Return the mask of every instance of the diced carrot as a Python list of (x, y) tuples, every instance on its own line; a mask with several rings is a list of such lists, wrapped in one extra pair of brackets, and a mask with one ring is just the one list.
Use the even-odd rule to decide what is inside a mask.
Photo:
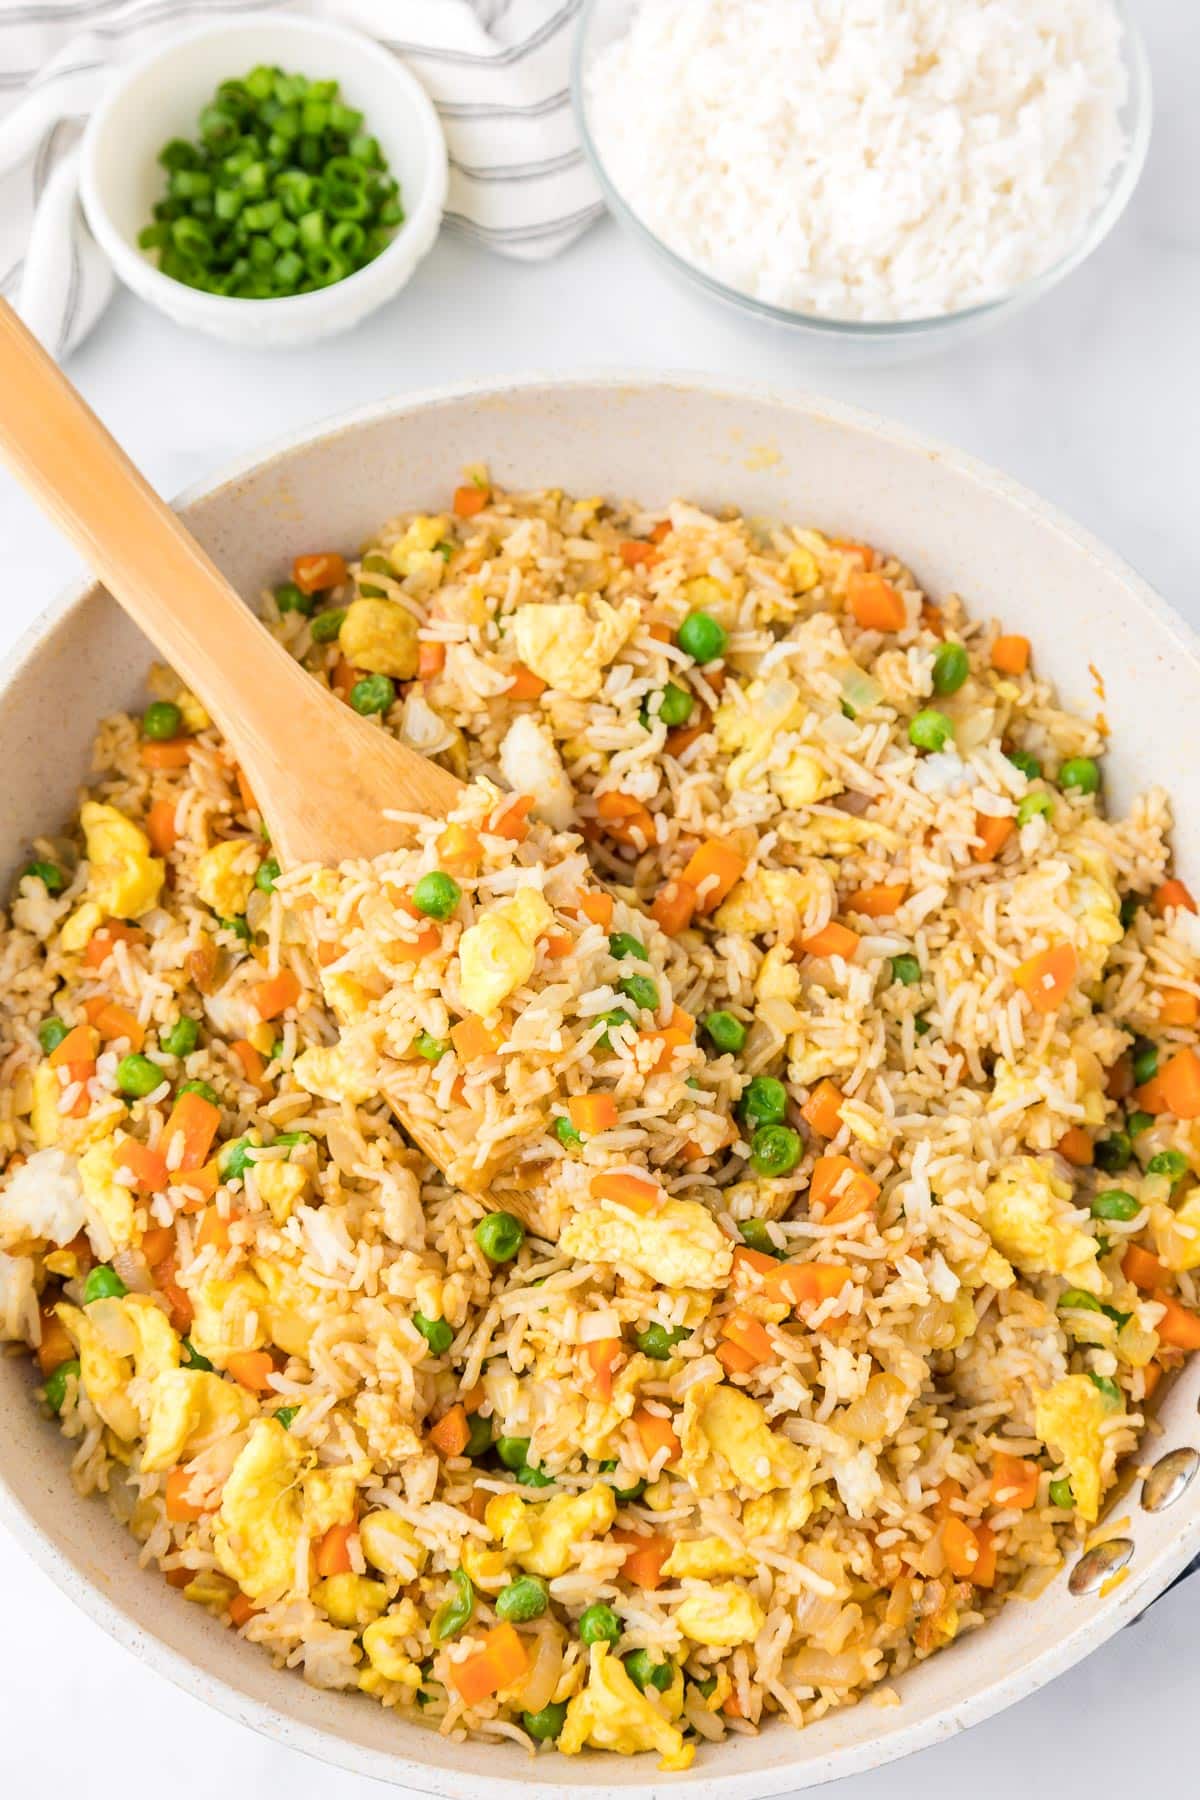
[(833, 1138), (842, 1126), (840, 1110), (846, 1096), (828, 1079), (823, 1079), (813, 1091), (809, 1098), (801, 1108), (801, 1115), (810, 1126), (824, 1138)]
[(613, 1384), (613, 1366), (622, 1349), (622, 1340), (618, 1337), (596, 1340), (584, 1345), (584, 1358), (588, 1368), (587, 1387), (592, 1397), (604, 1403), (611, 1399)]
[(513, 675), (511, 683), (505, 691), (505, 698), (514, 701), (530, 701), (538, 699), (547, 689), (548, 683), (525, 665), (519, 662), (513, 665)]
[(1151, 1295), (1152, 1300), (1166, 1309), (1164, 1315), (1154, 1328), (1163, 1344), (1189, 1352), (1200, 1348), (1200, 1315), (1184, 1307), (1168, 1293), (1156, 1288)]
[[(1200, 1117), (1200, 1059), (1189, 1047), (1178, 1051), (1150, 1082), (1144, 1085), (1138, 1095), (1143, 1110), (1154, 1112), (1165, 1111), (1180, 1119), (1189, 1120)], [(1151, 1099), (1161, 1100), (1161, 1105), (1151, 1104)], [(1145, 1097), (1151, 1089), (1151, 1098)]]
[(255, 1607), (252, 1601), (243, 1592), (239, 1591), (232, 1596), (227, 1609), (232, 1624), (239, 1629), (262, 1610)]
[(703, 1149), (699, 1142), (693, 1139), (689, 1139), (684, 1142), (678, 1153), (678, 1160), (688, 1163), (704, 1159), (709, 1153)]
[(1137, 1244), (1129, 1244), (1124, 1252), (1121, 1265), (1122, 1272), (1127, 1280), (1143, 1291), (1158, 1289), (1170, 1280), (1170, 1274), (1165, 1265)]
[(234, 776), (243, 810), (247, 814), (261, 813), (261, 809), (247, 777), (240, 764), (234, 766)]
[(907, 880), (895, 883), (878, 884), (858, 890), (847, 898), (846, 909), (874, 918), (892, 916), (903, 903), (908, 890)]
[(745, 1291), (772, 1302), (798, 1305), (822, 1301), (838, 1294), (851, 1278), (850, 1271), (845, 1265), (779, 1260), (745, 1246), (737, 1246), (733, 1253), (734, 1273), (746, 1282)]
[(859, 934), (832, 920), (818, 932), (800, 941), (800, 948), (805, 954), (821, 958), (840, 957), (847, 961), (854, 960), (860, 941)]
[(646, 627), (649, 637), (654, 641), (660, 643), (670, 643), (673, 634), (669, 625), (659, 622), (653, 622)]
[(1069, 1128), (1060, 1139), (1056, 1147), (1060, 1155), (1075, 1167), (1090, 1167), (1094, 1159), (1094, 1148), (1092, 1140), (1087, 1131), (1077, 1125)]
[(657, 553), (654, 545), (645, 541), (627, 539), (620, 542), (619, 549), (620, 558), (627, 568), (633, 568), (637, 566), (651, 566), (657, 559)]
[(428, 681), (435, 678), (444, 670), (446, 659), (446, 645), (441, 641), (421, 640), (418, 646), (418, 663), (417, 676), (419, 680)]
[(119, 940), (131, 945), (140, 944), (145, 941), (145, 933), (141, 928), (116, 919), (109, 918), (103, 921), (91, 937), (84, 952), (84, 963), (91, 968), (102, 966)]
[(711, 729), (711, 717), (703, 707), (699, 722), (689, 727), (672, 729), (667, 734), (665, 742), (666, 752), (675, 757), (680, 757), (694, 743)]
[(623, 793), (611, 790), (599, 795), (596, 804), (596, 813), (606, 834), (622, 844), (638, 849), (644, 849), (656, 842), (653, 818), (641, 801)]
[(825, 1207), (824, 1222), (843, 1222), (867, 1212), (876, 1204), (881, 1188), (847, 1157), (838, 1155), (818, 1158), (814, 1165), (810, 1179), (809, 1198), (810, 1207), (820, 1205)]
[(577, 901), (578, 909), (589, 921), (606, 929), (611, 926), (614, 910), (613, 896), (597, 888), (580, 894)]
[(455, 489), (453, 499), (453, 510), (456, 516), (464, 519), (475, 516), (485, 508), (490, 497), (490, 490), (472, 483), (460, 486)]
[(673, 526), (671, 520), (660, 520), (652, 529), (649, 534), (650, 541), (659, 546), (671, 533)]
[(326, 1530), (315, 1548), (315, 1565), (318, 1576), (323, 1578), (352, 1571), (353, 1563), (350, 1548), (351, 1541), (357, 1532), (357, 1520), (334, 1524)]
[(467, 1414), (470, 1415), (478, 1411), (486, 1397), (486, 1390), (482, 1383), (477, 1383), (469, 1389), (460, 1391), (460, 1400)]
[(244, 1039), (235, 1041), (229, 1046), (241, 1068), (245, 1080), (261, 1090), (269, 1085), (264, 1079), (266, 1066), (265, 1058), (252, 1043)]
[(483, 1635), (483, 1648), (448, 1666), (450, 1678), (465, 1706), (472, 1707), (520, 1681), (529, 1669), (529, 1657), (525, 1642), (512, 1624), (506, 1620)]
[(1176, 989), (1163, 991), (1160, 997), (1159, 1017), (1161, 1024), (1184, 1027), (1194, 1027), (1200, 1019), (1200, 1002), (1195, 995)]
[(236, 1351), (228, 1357), (226, 1366), (229, 1374), (240, 1384), (253, 1392), (267, 1392), (270, 1387), (270, 1378), (275, 1371), (272, 1356), (265, 1350)]
[(614, 1127), (618, 1122), (619, 1115), (614, 1098), (609, 1092), (572, 1096), (568, 1102), (568, 1110), (571, 1123), (576, 1130), (586, 1135), (592, 1135)]
[(1161, 1379), (1164, 1370), (1160, 1363), (1152, 1361), (1142, 1369), (1144, 1398), (1148, 1400), (1152, 1397)]
[(456, 1022), (450, 1029), (450, 1037), (460, 1061), (464, 1063), (474, 1062), (494, 1054), (503, 1040), (502, 1035), (487, 1026), (481, 1017), (470, 1015)]
[(769, 1334), (761, 1321), (747, 1313), (735, 1312), (722, 1325), (722, 1338), (751, 1358), (751, 1366), (775, 1360), (776, 1354)]
[(1151, 1079), (1134, 1090), (1133, 1095), (1138, 1110), (1148, 1112), (1156, 1116), (1169, 1111), (1168, 1105), (1162, 1085), (1162, 1072), (1158, 1071)]
[(48, 1376), (62, 1363), (73, 1358), (75, 1353), (70, 1336), (52, 1308), (43, 1307), (39, 1313), (41, 1335), (36, 1354), (39, 1367), (43, 1375)]
[(168, 1585), (175, 1589), (186, 1589), (196, 1577), (197, 1571), (184, 1566), (164, 1571), (164, 1578)]
[(1197, 912), (1197, 905), (1186, 885), (1181, 880), (1171, 879), (1162, 884), (1153, 894), (1150, 901), (1150, 908), (1157, 916), (1162, 917), (1170, 910), (1181, 908), (1193, 913)]
[(1133, 1091), (1134, 1085), (1132, 1055), (1127, 1052), (1118, 1058), (1111, 1068), (1106, 1086), (1107, 1097), (1116, 1101), (1124, 1101)]
[(677, 1050), (691, 1046), (693, 1042), (694, 1021), (690, 1016), (677, 1007), (668, 1026), (639, 1033), (639, 1042), (658, 1045), (658, 1054), (650, 1069), (651, 1074), (662, 1072), (671, 1068)]
[(140, 760), (144, 767), (154, 771), (167, 771), (180, 769), (188, 766), (192, 752), (192, 740), (185, 738), (171, 740), (142, 742), (139, 752)]
[(334, 693), (344, 702), (348, 702), (352, 690), (360, 678), (358, 670), (343, 656), (339, 655), (330, 674), (330, 685)]
[(948, 1568), (956, 1578), (972, 1582), (976, 1581), (981, 1561), (981, 1546), (977, 1531), (958, 1515), (952, 1514), (945, 1519), (941, 1528), (942, 1546)]
[[(182, 1171), (198, 1170), (206, 1161), (220, 1124), (220, 1108), (198, 1093), (190, 1091), (179, 1095), (175, 1102), (163, 1134), (164, 1153), (170, 1167)], [(173, 1153), (171, 1144), (177, 1136), (183, 1138), (181, 1150)]]
[(830, 540), (831, 547), (846, 556), (854, 556), (860, 559), (865, 570), (870, 571), (875, 567), (876, 553), (872, 547), (856, 541), (835, 538)]
[(1030, 641), (1024, 636), (1012, 634), (999, 636), (994, 640), (991, 651), (991, 665), (995, 671), (1015, 676), (1025, 673), (1029, 666), (1031, 651)]
[(667, 882), (658, 892), (650, 908), (651, 916), (667, 936), (677, 936), (691, 925), (697, 905), (697, 895), (690, 883), (680, 878), (675, 878)]
[(963, 1490), (959, 1484), (949, 1479), (945, 1479), (937, 1485), (938, 1499), (932, 1515), (939, 1522), (954, 1515), (952, 1502), (963, 1500)]
[(175, 1467), (168, 1472), (165, 1484), (165, 1511), (168, 1519), (175, 1522), (194, 1522), (200, 1520), (211, 1509), (197, 1504), (188, 1497), (192, 1478), (191, 1472), (182, 1467)]
[(160, 858), (168, 855), (179, 838), (175, 822), (177, 801), (163, 798), (153, 803), (146, 816), (145, 827), (152, 849)]
[(155, 1226), (143, 1233), (139, 1246), (140, 1251), (149, 1268), (153, 1269), (168, 1258), (173, 1250), (175, 1242), (174, 1231), (170, 1227)]
[(1013, 974), (1014, 984), (1025, 993), (1035, 1010), (1047, 1014), (1057, 1009), (1066, 997), (1076, 976), (1078, 965), (1077, 955), (1072, 945), (1064, 941), (1049, 947), (1018, 965)]
[(456, 1457), (462, 1454), (470, 1438), (470, 1429), (465, 1408), (460, 1402), (449, 1409), (429, 1431), (429, 1441), (443, 1457)]
[(972, 1579), (975, 1586), (990, 1588), (995, 1584), (997, 1569), (997, 1557), (993, 1532), (986, 1523), (980, 1523), (973, 1528), (977, 1547), (977, 1558)]
[(717, 1346), (714, 1353), (717, 1359), (729, 1374), (749, 1374), (757, 1365), (757, 1360), (753, 1355), (727, 1339), (723, 1339)]
[(231, 1243), (229, 1227), (230, 1221), (223, 1216), (215, 1206), (209, 1206), (205, 1212), (195, 1238), (197, 1250), (213, 1247), (222, 1256), (229, 1250)]
[(296, 975), (289, 969), (282, 969), (273, 977), (254, 987), (252, 1003), (261, 1020), (272, 1020), (296, 1004), (301, 992), (301, 985)]
[(194, 1309), (189, 1295), (178, 1283), (175, 1257), (173, 1253), (152, 1267), (152, 1273), (158, 1290), (167, 1302), (170, 1322), (173, 1328), (182, 1335), (190, 1329), (194, 1319)]
[(506, 797), (492, 815), (487, 828), (491, 833), (512, 841), (523, 842), (528, 832), (528, 815), (534, 804), (534, 796), (525, 794)]
[(482, 860), (483, 848), (478, 834), (472, 829), (451, 821), (438, 837), (436, 846), (440, 865), (444, 870), (456, 874), (473, 874)]
[(988, 1495), (993, 1503), (1003, 1508), (1029, 1509), (1036, 1504), (1038, 1494), (1039, 1470), (1035, 1462), (1013, 1456), (1005, 1452), (997, 1452), (994, 1457)]
[(49, 1055), (49, 1063), (56, 1068), (89, 1063), (94, 1064), (98, 1043), (98, 1034), (91, 1025), (80, 1025), (73, 1028), (62, 1040)]
[(728, 895), (746, 869), (746, 859), (720, 839), (709, 839), (697, 848), (682, 871), (682, 878), (696, 893), (696, 910), (703, 915), (712, 912)]
[(663, 1201), (663, 1192), (657, 1183), (629, 1172), (619, 1171), (599, 1172), (591, 1178), (590, 1191), (596, 1200), (607, 1199), (631, 1211), (643, 1215), (655, 1210)]
[(1000, 816), (984, 814), (976, 812), (973, 831), (979, 842), (972, 847), (971, 854), (974, 861), (985, 863), (995, 860), (1015, 830), (1015, 820), (1010, 816)]
[(923, 600), (920, 610), (920, 621), (923, 626), (939, 639), (945, 636), (945, 627), (941, 608), (928, 600)]
[(546, 954), (549, 959), (555, 961), (564, 959), (572, 953), (574, 946), (574, 939), (567, 933), (550, 933), (543, 939)]
[(141, 1051), (145, 1040), (145, 1032), (137, 1017), (125, 1007), (99, 996), (84, 1002), (84, 1009), (90, 1023), (96, 1026), (102, 1040), (107, 1041), (127, 1039), (133, 1052)]
[[(160, 1150), (154, 1149), (133, 1139), (125, 1139), (119, 1147), (116, 1158), (118, 1166), (133, 1174), (137, 1188), (144, 1193), (155, 1193), (163, 1191), (167, 1187), (169, 1180), (165, 1157)], [(152, 1266), (155, 1260), (143, 1246), (143, 1252)]]
[(344, 557), (337, 552), (323, 552), (296, 556), (292, 566), (292, 579), (302, 592), (309, 595), (343, 584), (348, 578), (348, 570)]
[(875, 573), (854, 571), (849, 575), (847, 583), (847, 598), (851, 612), (857, 624), (863, 629), (884, 632), (894, 632), (902, 630), (907, 620), (907, 610), (903, 597), (893, 585), (883, 577)]
[(673, 1544), (673, 1539), (662, 1535), (645, 1536), (629, 1530), (616, 1530), (611, 1533), (611, 1541), (628, 1547), (621, 1571), (622, 1576), (635, 1585), (652, 1590), (663, 1584), (662, 1567), (670, 1554)]

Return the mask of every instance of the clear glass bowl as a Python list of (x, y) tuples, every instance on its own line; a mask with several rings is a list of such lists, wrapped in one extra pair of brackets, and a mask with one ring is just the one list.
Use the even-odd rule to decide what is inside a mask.
[(620, 224), (652, 251), (676, 278), (705, 292), (739, 312), (806, 335), (809, 347), (833, 354), (850, 350), (856, 358), (882, 352), (888, 359), (939, 347), (1000, 321), (1050, 291), (1098, 248), (1121, 217), (1139, 180), (1147, 155), (1153, 111), (1151, 75), (1144, 44), (1126, 0), (1112, 0), (1122, 30), (1122, 50), (1128, 73), (1128, 91), (1121, 113), (1125, 153), (1091, 219), (1075, 244), (1041, 274), (988, 301), (950, 313), (912, 319), (875, 322), (818, 315), (779, 307), (732, 287), (670, 248), (640, 217), (612, 179), (597, 145), (589, 112), (588, 77), (596, 55), (624, 33), (637, 0), (584, 0), (572, 54), (571, 94), (581, 140), (608, 207)]

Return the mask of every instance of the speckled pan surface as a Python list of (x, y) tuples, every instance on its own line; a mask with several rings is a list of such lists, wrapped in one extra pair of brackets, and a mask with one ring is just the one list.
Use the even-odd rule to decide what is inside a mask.
[[(1022, 489), (965, 458), (842, 406), (688, 379), (602, 378), (443, 393), (382, 404), (275, 449), (180, 502), (192, 529), (246, 596), (277, 580), (293, 553), (315, 543), (353, 547), (383, 518), (404, 507), (437, 508), (464, 462), (486, 459), (504, 485), (634, 495), (652, 504), (680, 496), (761, 516), (783, 516), (885, 544), (909, 562), (934, 598), (953, 590), (1034, 640), (1038, 660), (1071, 705), (1104, 712), (1113, 731), (1108, 783), (1117, 806), (1146, 783), (1162, 782), (1176, 799), (1178, 863), (1185, 876), (1200, 877), (1200, 791), (1192, 750), (1200, 690), (1200, 645), (1188, 628), (1111, 553)], [(1063, 1572), (1036, 1603), (1012, 1602), (992, 1624), (915, 1670), (901, 1682), (899, 1706), (859, 1705), (799, 1734), (784, 1725), (704, 1751), (688, 1775), (661, 1777), (650, 1759), (528, 1757), (513, 1747), (449, 1743), (354, 1697), (311, 1690), (136, 1566), (136, 1546), (97, 1503), (79, 1501), (68, 1482), (64, 1443), (31, 1405), (26, 1363), (0, 1358), (0, 1516), (57, 1584), (134, 1654), (202, 1699), (277, 1740), (363, 1774), (457, 1800), (515, 1800), (520, 1788), (561, 1800), (583, 1789), (653, 1798), (684, 1787), (699, 1800), (760, 1800), (871, 1767), (945, 1737), (1015, 1701), (1076, 1661), (1139, 1613), (1200, 1548), (1199, 1446), (1200, 1357), (1162, 1396), (1159, 1436), (1143, 1448), (1150, 1485), (1137, 1476), (1112, 1504), (1104, 1534), (1123, 1542)], [(136, 699), (151, 651), (107, 598), (93, 588), (60, 599), (0, 669), (0, 873), (7, 882), (31, 834), (68, 818), (98, 716)], [(53, 746), (46, 737), (44, 695), (51, 682), (57, 697)]]

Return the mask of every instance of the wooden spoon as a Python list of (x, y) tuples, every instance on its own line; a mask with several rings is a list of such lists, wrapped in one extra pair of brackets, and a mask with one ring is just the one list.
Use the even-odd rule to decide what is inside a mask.
[(208, 709), (231, 746), (269, 826), (273, 844), (285, 865), (371, 857), (398, 846), (400, 833), (384, 809), (445, 816), (463, 792), (460, 780), (367, 722), (306, 673), (251, 612), (176, 516), (158, 496), (8, 304), (0, 299), (0, 452), (18, 478), (76, 546), (110, 592)]

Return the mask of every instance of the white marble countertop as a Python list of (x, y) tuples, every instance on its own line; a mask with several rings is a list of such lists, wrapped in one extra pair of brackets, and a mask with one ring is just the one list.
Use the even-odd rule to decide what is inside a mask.
[[(73, 379), (161, 490), (169, 495), (283, 432), (372, 399), (466, 378), (587, 368), (695, 369), (832, 394), (961, 445), (1027, 483), (1103, 536), (1200, 627), (1200, 564), (1195, 527), (1200, 407), (1200, 121), (1192, 93), (1200, 56), (1200, 11), (1180, 0), (1140, 0), (1155, 73), (1158, 113), (1148, 171), (1129, 213), (1107, 245), (1054, 295), (986, 337), (908, 366), (853, 370), (812, 367), (794, 338), (747, 322), (675, 287), (608, 223), (596, 229), (553, 265), (526, 268), (490, 258), (447, 235), (401, 297), (352, 335), (306, 352), (253, 354), (185, 334), (123, 293), (70, 367)], [(293, 1800), (367, 1800), (368, 1784), (272, 1746), (209, 1711), (141, 1667), (76, 1612), (0, 1532), (0, 1792), (66, 1794), (77, 1781), (96, 1800), (144, 1790), (194, 1800), (285, 1792)], [(1178, 1591), (1082, 1666), (1005, 1715), (919, 1757), (844, 1783), (845, 1799), (1009, 1800), (1015, 1780), (1031, 1796), (1154, 1791), (1194, 1764), (1195, 1611), (1200, 1585)], [(7, 479), (0, 479), (0, 540), (5, 558), (0, 653), (78, 568), (72, 556)]]

